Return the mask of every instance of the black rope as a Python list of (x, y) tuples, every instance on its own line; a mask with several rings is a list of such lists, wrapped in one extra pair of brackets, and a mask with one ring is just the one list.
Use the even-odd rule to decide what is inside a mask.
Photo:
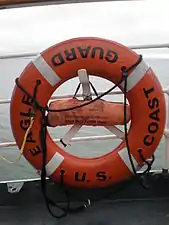
[(93, 84), (91, 84), (93, 83), (89, 81), (90, 84), (94, 92), (97, 97), (99, 96)]
[(79, 83), (74, 94), (73, 98), (76, 98), (76, 96), (80, 88), (81, 84), (82, 83)]
[[(66, 216), (68, 211), (57, 204), (47, 196), (46, 185), (46, 156), (47, 152), (46, 143), (46, 139), (47, 127), (46, 127), (42, 117), (41, 125), (40, 136), (42, 151), (43, 152), (42, 157), (42, 162), (41, 179), (41, 189), (45, 200), (46, 206), (49, 212), (53, 217), (57, 218), (61, 218)], [(55, 215), (52, 211), (50, 206), (54, 206), (61, 210), (63, 212), (59, 215)], [(67, 199), (67, 209), (69, 208), (69, 202)]]
[[(15, 81), (16, 84), (19, 89), (26, 95), (30, 98), (33, 104), (33, 106), (37, 108), (41, 111), (44, 109), (39, 103), (34, 96), (34, 93), (33, 96), (27, 92), (25, 88), (22, 87), (19, 83), (19, 78), (16, 78)], [(35, 82), (40, 83), (38, 80)]]
[(39, 108), (40, 111), (44, 110), (50, 112), (58, 112), (69, 111), (79, 108), (86, 106), (98, 100), (99, 99), (100, 99), (112, 91), (117, 87), (120, 85), (123, 80), (123, 78), (116, 84), (111, 88), (94, 99), (85, 103), (75, 106), (67, 108), (60, 109), (56, 109), (54, 110), (50, 109), (46, 106), (47, 107), (42, 107), (37, 100), (24, 89), (19, 83), (19, 78), (16, 78), (15, 82), (18, 88), (24, 92), (34, 103), (37, 108)]
[[(108, 94), (121, 84), (124, 79), (123, 75), (122, 78), (112, 87), (94, 99), (92, 99), (92, 100), (82, 104), (75, 106), (67, 108), (60, 109), (56, 109), (54, 110), (50, 109), (46, 106), (47, 107), (42, 107), (35, 98), (32, 97), (19, 83), (19, 78), (16, 78), (15, 82), (18, 87), (34, 102), (37, 108), (42, 111), (43, 110), (50, 112), (59, 112), (68, 111), (83, 107), (88, 105), (94, 102)], [(140, 56), (136, 63), (135, 63), (125, 70), (127, 72), (129, 72), (137, 66), (142, 60), (142, 56), (140, 54)], [(124, 68), (126, 67), (121, 67)]]
[[(48, 108), (47, 106), (46, 110), (49, 112), (57, 112), (68, 111), (83, 107), (88, 105), (98, 100), (99, 99), (100, 99), (111, 92), (112, 91), (117, 87), (119, 87), (122, 82), (124, 79), (123, 75), (122, 78), (112, 87), (106, 91), (90, 101), (87, 102), (79, 105), (67, 108), (53, 110)], [(142, 60), (142, 55), (140, 55), (139, 58), (136, 63), (135, 63), (126, 69), (126, 72), (129, 72), (137, 66)], [(123, 66), (122, 68), (127, 68)]]
[(152, 154), (151, 161), (150, 162), (145, 159), (142, 152), (142, 149), (138, 149), (138, 153), (143, 162), (147, 165), (147, 169), (142, 173), (145, 174), (149, 174), (150, 171), (155, 160), (155, 156), (153, 155)]
[(124, 80), (124, 129), (125, 137), (126, 145), (128, 153), (129, 158), (132, 168), (134, 174), (137, 178), (137, 173), (133, 162), (131, 154), (130, 149), (128, 138), (127, 125), (127, 95), (126, 97), (127, 91), (127, 81), (128, 73), (125, 67), (120, 68), (122, 69), (122, 73)]
[[(77, 99), (76, 98), (76, 97), (81, 85), (81, 83), (79, 83), (73, 96), (73, 98)], [(94, 92), (97, 97), (98, 97), (98, 94), (93, 84), (91, 84), (93, 83), (89, 81), (89, 83)], [(84, 100), (91, 100), (91, 94), (87, 96), (84, 96)]]
[[(46, 122), (45, 117), (45, 110), (42, 109), (41, 112), (42, 112), (42, 116), (40, 134), (40, 138), (42, 149), (43, 154), (42, 155), (42, 162), (41, 179), (41, 188), (44, 198), (47, 208), (49, 212), (53, 217), (57, 218), (61, 218), (67, 215), (67, 212), (69, 208), (69, 200), (67, 197), (67, 205), (66, 209), (65, 209), (61, 207), (53, 201), (47, 196), (46, 187), (46, 153), (47, 155), (46, 139), (47, 127), (45, 123)], [(54, 206), (61, 210), (62, 210), (63, 213), (61, 215), (57, 216), (53, 213), (50, 207), (50, 205)], [(39, 80), (37, 80), (34, 88), (33, 97), (32, 99), (36, 99), (36, 97), (39, 85), (41, 84), (41, 81)], [(36, 115), (36, 109), (38, 105), (34, 102), (32, 102), (33, 104), (33, 111), (35, 117)]]
[[(135, 176), (138, 177), (131, 155), (127, 132), (127, 124), (126, 119), (127, 115), (127, 99), (126, 95), (127, 89), (127, 77), (130, 71), (136, 67), (142, 60), (142, 56), (140, 56), (136, 63), (132, 65), (128, 68), (122, 67), (122, 77), (119, 82), (118, 81), (115, 85), (105, 92), (98, 96), (96, 90), (92, 84), (91, 82), (90, 84), (91, 86), (96, 95), (96, 98), (83, 104), (76, 106), (68, 108), (53, 110), (52, 110), (47, 107), (42, 107), (38, 102), (36, 99), (36, 95), (38, 88), (40, 84), (40, 80), (37, 80), (37, 83), (35, 87), (33, 96), (30, 95), (19, 83), (19, 79), (17, 77), (16, 81), (16, 85), (32, 100), (35, 109), (39, 109), (40, 110), (42, 114), (41, 125), (40, 135), (42, 151), (42, 161), (41, 182), (41, 186), (46, 205), (51, 215), (56, 218), (61, 218), (67, 215), (67, 213), (74, 213), (83, 210), (89, 206), (90, 205), (90, 201), (88, 200), (84, 202), (84, 204), (78, 207), (74, 208), (70, 208), (70, 196), (67, 190), (64, 190), (65, 195), (67, 199), (67, 203), (66, 207), (61, 207), (61, 206), (57, 204), (47, 196), (46, 183), (46, 158), (47, 150), (46, 141), (47, 125), (47, 121), (45, 116), (45, 112), (47, 111), (54, 112), (59, 112), (68, 111), (83, 107), (92, 103), (103, 97), (109, 93), (121, 84), (122, 81), (124, 81), (124, 125), (125, 135), (126, 145), (131, 165)], [(55, 215), (52, 211), (50, 207), (50, 206), (54, 206), (61, 210), (63, 212), (59, 215)], [(141, 153), (139, 153), (141, 158), (148, 166), (147, 172), (150, 171), (150, 166), (152, 165), (153, 161), (150, 163), (146, 161)], [(74, 97), (75, 97), (80, 87), (80, 83), (76, 90)], [(62, 176), (61, 185), (64, 189), (64, 181)]]
[[(68, 190), (64, 190), (64, 193), (66, 197), (67, 201), (66, 200), (67, 204), (66, 207), (62, 207), (55, 202), (47, 196), (46, 185), (46, 156), (47, 152), (46, 139), (47, 127), (45, 123), (46, 120), (42, 119), (45, 117), (45, 111), (46, 110), (42, 111), (42, 117), (40, 135), (42, 151), (43, 152), (42, 157), (42, 162), (41, 181), (41, 185), (42, 191), (45, 201), (47, 208), (50, 214), (54, 217), (59, 219), (64, 217), (68, 214), (66, 213), (76, 213), (83, 210), (88, 207), (88, 201), (86, 201), (80, 206), (74, 208), (70, 208), (70, 197), (68, 192), (66, 191)], [(50, 206), (54, 206), (62, 211), (63, 212), (59, 215), (54, 214)], [(64, 189), (64, 182), (63, 177), (61, 181), (61, 185)]]

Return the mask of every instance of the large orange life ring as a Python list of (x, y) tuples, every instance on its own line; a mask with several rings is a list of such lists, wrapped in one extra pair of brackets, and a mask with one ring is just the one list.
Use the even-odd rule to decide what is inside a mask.
[[(77, 76), (77, 70), (85, 68), (90, 74), (104, 78), (116, 84), (121, 78), (121, 66), (129, 67), (138, 61), (139, 57), (135, 52), (115, 42), (98, 38), (75, 38), (55, 45), (43, 52), (25, 68), (19, 79), (19, 84), (32, 96), (37, 78), (41, 83), (37, 95), (37, 100), (44, 108), (52, 94), (61, 84), (69, 79)], [(161, 86), (157, 78), (150, 67), (142, 60), (130, 73), (127, 79), (127, 96), (131, 109), (131, 124), (128, 136), (132, 157), (136, 167), (142, 167), (143, 163), (138, 153), (138, 149), (142, 149), (145, 159), (150, 158), (156, 149), (162, 137), (165, 123), (165, 100)], [(64, 177), (64, 183), (69, 186), (91, 188), (111, 185), (131, 177), (133, 173), (128, 157), (125, 144), (125, 140), (113, 151), (105, 155), (95, 158), (86, 159), (73, 156), (66, 152), (59, 146), (55, 144), (47, 132), (46, 142), (47, 144), (47, 161), (46, 168), (48, 176), (54, 181), (58, 182), (60, 179), (61, 170)], [(25, 132), (29, 125), (29, 116), (32, 109), (32, 103), (30, 98), (26, 95), (16, 86), (13, 92), (10, 110), (12, 130), (18, 146), (21, 147)], [(41, 170), (42, 164), (42, 151), (39, 137), (41, 112), (38, 110), (36, 118), (30, 133), (29, 133), (24, 151), (24, 156), (37, 170)], [(119, 86), (123, 92), (123, 83)]]

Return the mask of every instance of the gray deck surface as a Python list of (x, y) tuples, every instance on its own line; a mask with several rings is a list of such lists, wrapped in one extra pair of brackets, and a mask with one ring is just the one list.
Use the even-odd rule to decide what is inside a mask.
[(144, 200), (146, 201), (124, 202), (114, 203), (110, 201), (106, 203), (100, 202), (100, 203), (85, 211), (77, 214), (70, 215), (65, 218), (58, 220), (51, 217), (47, 212), (45, 207), (39, 205), (35, 205), (22, 207), (7, 207), (1, 208), (0, 213), (0, 225), (17, 225), (21, 224), (26, 225), (57, 225), (55, 224), (72, 225), (165, 225), (169, 224), (169, 201), (165, 200), (157, 201), (148, 201)]
[[(15, 194), (11, 194), (7, 192), (6, 184), (0, 184), (0, 225), (55, 225), (59, 224), (66, 225), (169, 225), (169, 175), (156, 175), (150, 178), (149, 183), (151, 186), (150, 190), (146, 190), (140, 186), (137, 181), (133, 180), (124, 183), (114, 189), (112, 194), (108, 198), (98, 202), (92, 202), (92, 206), (84, 211), (73, 214), (68, 214), (68, 216), (59, 220), (52, 217), (47, 211), (41, 191), (39, 181), (29, 182), (26, 183), (19, 193)], [(94, 190), (85, 192), (83, 191), (71, 190), (71, 193), (85, 199), (88, 196), (95, 196), (92, 198), (96, 199), (112, 191), (112, 187), (105, 190)], [(64, 200), (59, 188), (55, 184), (48, 182), (49, 192), (51, 197), (59, 201)], [(121, 190), (120, 188), (124, 186)]]

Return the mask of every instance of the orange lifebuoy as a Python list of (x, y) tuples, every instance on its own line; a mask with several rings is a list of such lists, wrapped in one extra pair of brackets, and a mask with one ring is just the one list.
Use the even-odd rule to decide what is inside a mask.
[[(54, 91), (64, 82), (72, 78), (77, 76), (77, 70), (85, 68), (90, 74), (104, 78), (116, 84), (121, 80), (121, 66), (129, 67), (138, 61), (139, 57), (135, 52), (115, 42), (103, 39), (95, 38), (76, 38), (55, 45), (43, 52), (25, 68), (19, 79), (20, 84), (29, 94), (33, 95), (33, 91), (37, 79), (41, 81), (36, 97), (38, 102), (44, 107), (47, 105), (49, 99)], [(131, 115), (131, 124), (128, 137), (131, 153), (135, 166), (142, 167), (143, 163), (138, 153), (138, 149), (141, 149), (145, 159), (150, 158), (157, 147), (162, 137), (165, 123), (165, 101), (161, 86), (151, 68), (142, 60), (136, 67), (131, 70), (127, 78), (127, 97), (130, 105)], [(57, 182), (60, 180), (61, 170), (65, 185), (77, 187), (84, 187), (88, 188), (95, 187), (103, 187), (109, 185), (114, 184), (130, 177), (133, 172), (127, 154), (124, 139), (118, 147), (108, 154), (95, 158), (86, 159), (73, 156), (66, 152), (59, 146), (55, 144), (47, 132), (46, 140), (47, 146), (47, 159), (46, 168), (48, 176), (53, 180)], [(16, 86), (13, 92), (10, 111), (12, 130), (18, 146), (21, 147), (25, 131), (30, 124), (29, 117), (33, 107), (31, 99), (26, 95)], [(37, 110), (37, 115), (30, 133), (29, 133), (24, 151), (24, 156), (37, 170), (41, 170), (42, 164), (42, 152), (39, 133), (41, 125), (40, 124), (41, 112)], [(123, 90), (123, 81), (119, 87)]]

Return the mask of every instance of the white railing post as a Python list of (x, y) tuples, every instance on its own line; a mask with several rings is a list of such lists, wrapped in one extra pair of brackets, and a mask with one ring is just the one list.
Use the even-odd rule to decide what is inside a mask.
[(165, 140), (164, 138), (165, 143), (164, 154), (163, 165), (162, 169), (163, 173), (168, 173), (169, 167), (169, 86), (163, 90), (166, 95), (167, 99), (166, 103), (167, 107), (166, 110), (167, 114), (166, 119), (166, 126), (164, 132), (164, 136)]

